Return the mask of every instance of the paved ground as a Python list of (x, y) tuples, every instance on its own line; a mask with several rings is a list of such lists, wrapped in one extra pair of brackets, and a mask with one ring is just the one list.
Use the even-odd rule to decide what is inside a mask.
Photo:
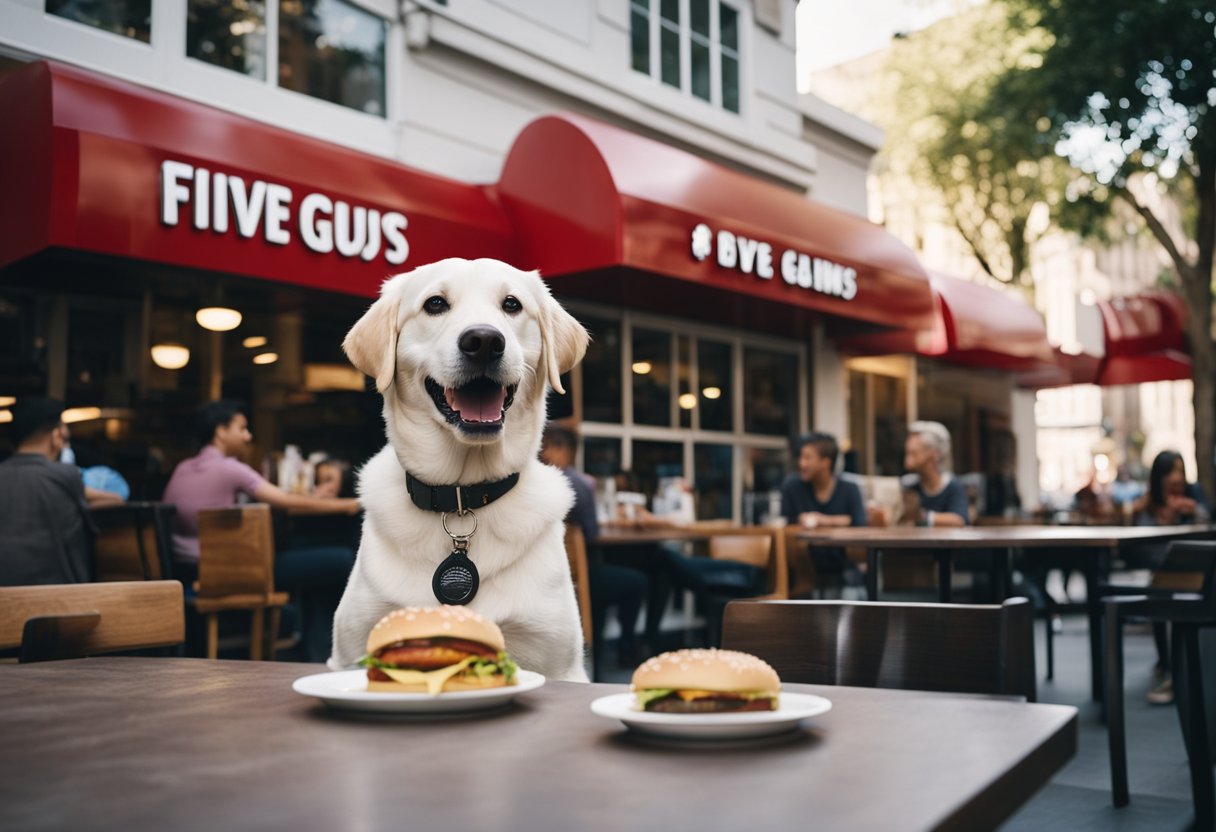
[[(1176, 708), (1149, 705), (1143, 697), (1151, 685), (1150, 671), (1156, 658), (1151, 635), (1129, 628), (1125, 641), (1126, 705), (1131, 806), (1116, 810), (1110, 802), (1109, 761), (1106, 732), (1098, 718), (1097, 706), (1089, 701), (1089, 669), (1087, 628), (1084, 616), (1066, 616), (1063, 632), (1056, 635), (1056, 680), (1044, 683), (1040, 670), (1039, 699), (1044, 702), (1074, 705), (1080, 709), (1080, 737), (1077, 757), (1002, 828), (1006, 832), (1042, 832), (1046, 830), (1121, 832), (1181, 832), (1188, 829), (1192, 818), (1189, 778)], [(633, 665), (618, 666), (614, 642), (606, 644), (602, 681), (629, 683)], [(664, 650), (695, 644), (696, 635), (679, 632), (666, 632)], [(1036, 623), (1039, 663), (1043, 668), (1042, 622)]]

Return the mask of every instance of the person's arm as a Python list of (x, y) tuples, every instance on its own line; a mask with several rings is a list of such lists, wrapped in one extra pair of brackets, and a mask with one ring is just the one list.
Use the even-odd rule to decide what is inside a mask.
[(84, 494), (87, 505), (92, 508), (124, 504), (125, 500), (121, 496), (112, 492), (96, 489), (84, 485)]
[(252, 491), (252, 495), (257, 501), (266, 503), (274, 507), (300, 514), (338, 514), (355, 515), (361, 509), (357, 499), (349, 498), (330, 498), (291, 494), (264, 480)]
[(850, 495), (851, 526), (862, 527), (868, 526), (868, 516), (866, 508), (865, 501), (860, 489), (856, 484), (850, 483), (852, 487)]
[(945, 511), (927, 512), (926, 525), (949, 527), (960, 527), (968, 525), (968, 517), (969, 507), (966, 493), (959, 481), (954, 478), (948, 488), (948, 494), (947, 507)]

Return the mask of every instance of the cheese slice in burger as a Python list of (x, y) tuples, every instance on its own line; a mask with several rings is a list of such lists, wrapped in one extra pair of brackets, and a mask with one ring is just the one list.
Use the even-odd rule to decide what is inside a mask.
[(367, 691), (372, 692), (420, 692), (434, 695), (452, 691), (485, 689), (515, 684), (517, 666), (505, 651), (505, 643), (500, 627), (463, 606), (436, 606), (432, 607), (408, 607), (394, 611), (380, 620), (368, 635), (367, 654), (359, 663), (368, 668)]
[(774, 669), (759, 658), (742, 652), (712, 649), (686, 649), (661, 654), (646, 661), (634, 672), (631, 685), (638, 710), (672, 713), (720, 713), (777, 710), (781, 682)]

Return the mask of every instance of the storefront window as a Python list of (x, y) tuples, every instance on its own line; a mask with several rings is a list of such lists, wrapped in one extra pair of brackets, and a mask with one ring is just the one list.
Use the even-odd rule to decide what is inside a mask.
[[(651, 76), (657, 81), (731, 112), (739, 113), (739, 36), (738, 11), (715, 0), (687, 0), (687, 5), (682, 10), (680, 0), (631, 0), (631, 64), (634, 70)], [(654, 35), (658, 36), (657, 67), (651, 59), (651, 42)], [(682, 50), (688, 50), (687, 67), (682, 60)]]
[(731, 517), (733, 448), (728, 444), (694, 444), (694, 476), (696, 515), (697, 519), (718, 519)]
[(796, 432), (798, 421), (798, 409), (797, 358), (791, 354), (747, 347), (744, 352), (744, 409), (745, 431), (749, 433), (789, 436)]
[(631, 40), (632, 68), (636, 71), (649, 75), (650, 69), (650, 48), (649, 9), (648, 0), (634, 0), (631, 4)]
[(585, 357), (581, 363), (582, 383), (582, 413), (584, 421), (610, 423), (622, 422), (621, 361), (621, 327), (619, 321), (580, 317), (580, 321), (588, 331), (591, 337)]
[(671, 334), (662, 331), (634, 328), (632, 340), (632, 360), (631, 369), (633, 400), (633, 421), (638, 424), (671, 426), (672, 366)]
[(621, 443), (620, 439), (597, 437), (586, 437), (583, 444), (583, 470), (588, 474), (597, 478), (613, 476), (623, 470)]
[(700, 429), (705, 430), (732, 431), (733, 402), (731, 362), (732, 349), (729, 344), (699, 339), (697, 363), (698, 367)]
[(746, 464), (744, 468), (744, 485), (742, 515), (745, 523), (766, 523), (776, 518), (780, 513), (780, 486), (786, 475), (791, 472), (789, 452), (785, 449), (767, 448), (747, 448), (746, 453)]
[(47, 0), (45, 8), (47, 13), (150, 44), (151, 24), (151, 0)]
[(384, 19), (341, 0), (279, 0), (279, 83), (282, 87), (378, 116), (385, 116), (385, 51), (386, 25)]
[(670, 442), (635, 440), (633, 444), (633, 462), (632, 469), (638, 488), (649, 497), (653, 497), (659, 493), (661, 483), (668, 478), (684, 476), (684, 445), (678, 442)]
[(223, 0), (190, 0), (188, 6), (187, 39), (187, 53), (189, 57), (263, 80), (266, 73), (266, 26), (265, 3), (260, 0), (240, 0), (234, 3)]
[(679, 335), (676, 340), (677, 350), (677, 400), (679, 427), (684, 428), (692, 427), (692, 414), (698, 405), (698, 397), (692, 388), (691, 367), (692, 337), (684, 335)]

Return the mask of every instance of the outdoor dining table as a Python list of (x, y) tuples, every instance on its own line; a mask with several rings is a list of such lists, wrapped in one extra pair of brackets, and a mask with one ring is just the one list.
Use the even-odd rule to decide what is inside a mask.
[(917, 527), (854, 527), (804, 530), (796, 538), (813, 546), (862, 547), (866, 549), (867, 571), (865, 578), (868, 599), (878, 601), (882, 551), (907, 550), (932, 551), (937, 561), (939, 600), (944, 603), (952, 602), (953, 555), (961, 551), (988, 551), (999, 560), (997, 574), (1003, 576), (1006, 588), (1014, 550), (1022, 550), (1046, 553), (1066, 550), (1091, 553), (1080, 561), (1086, 582), (1086, 599), (1089, 622), (1091, 661), (1091, 685), (1095, 702), (1102, 688), (1101, 663), (1099, 583), (1111, 557), (1126, 547), (1136, 544), (1163, 543), (1178, 539), (1208, 538), (1216, 534), (1216, 525), (1140, 526), (1024, 526)]
[(0, 667), (0, 828), (28, 830), (410, 830), (736, 830), (804, 827), (828, 830), (974, 830), (995, 828), (1074, 756), (1077, 742), (1076, 709), (1008, 698), (807, 685), (788, 685), (785, 690), (826, 696), (834, 707), (785, 736), (737, 741), (643, 739), (588, 709), (595, 698), (625, 691), (623, 686), (549, 681), (500, 710), (474, 715), (370, 717), (338, 712), (291, 690), (294, 678), (324, 671), (323, 666), (160, 658), (99, 658)]

